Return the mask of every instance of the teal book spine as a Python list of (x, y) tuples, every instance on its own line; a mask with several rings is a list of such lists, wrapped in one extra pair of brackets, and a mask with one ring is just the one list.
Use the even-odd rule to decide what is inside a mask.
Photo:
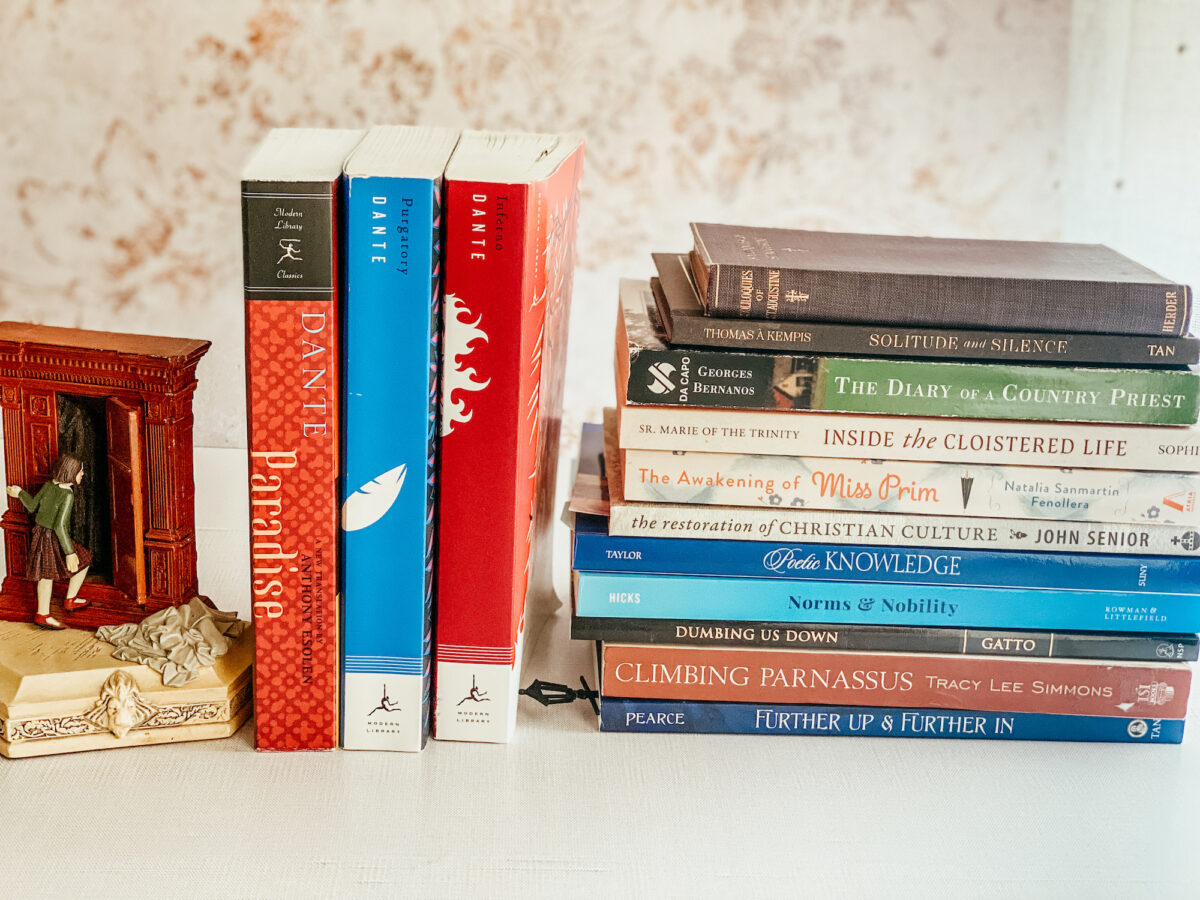
[(681, 576), (622, 575), (580, 572), (575, 607), (580, 617), (599, 617), (965, 627), (1007, 629), (1200, 633), (1200, 599), (1193, 593), (1145, 593), (1097, 590), (1048, 590), (1025, 588), (944, 586), (826, 581), (801, 581), (767, 578), (724, 578)]

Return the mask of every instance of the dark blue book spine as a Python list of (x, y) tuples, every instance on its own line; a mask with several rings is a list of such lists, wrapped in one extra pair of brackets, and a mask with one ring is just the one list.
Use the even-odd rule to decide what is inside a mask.
[(1081, 590), (1099, 589), (1135, 593), (1200, 594), (1200, 559), (1183, 557), (1013, 552), (975, 550), (816, 544), (774, 544), (758, 541), (615, 537), (607, 534), (606, 518), (577, 515), (574, 536), (573, 568), (580, 571), (622, 574), (694, 575), (957, 586)]
[(1185, 720), (1133, 719), (1114, 717), (875, 707), (783, 705), (605, 698), (601, 702), (601, 730), (615, 732), (771, 734), (793, 735), (1066, 741), (1178, 744), (1182, 742)]

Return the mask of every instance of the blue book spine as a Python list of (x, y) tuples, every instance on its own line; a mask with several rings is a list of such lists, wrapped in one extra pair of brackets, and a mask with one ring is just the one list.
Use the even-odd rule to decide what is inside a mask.
[(1005, 629), (1197, 633), (1200, 629), (1200, 598), (1182, 594), (1133, 594), (1125, 592), (940, 586), (770, 579), (607, 574), (580, 572), (575, 607), (579, 616), (636, 618), (926, 626), (952, 626)]
[(773, 734), (828, 736), (852, 736), (1107, 742), (1180, 744), (1183, 737), (1185, 720), (1133, 719), (1115, 717), (873, 707), (788, 705), (601, 698), (601, 730), (615, 732)]
[(607, 534), (607, 518), (577, 515), (574, 535), (573, 567), (579, 571), (676, 575), (693, 575), (960, 586), (1086, 590), (1093, 589), (1122, 590), (1131, 594), (1178, 593), (1200, 595), (1200, 559), (1180, 557), (947, 550), (928, 548), (814, 544), (774, 544), (757, 541), (616, 537)]
[(347, 749), (421, 750), (429, 736), (431, 703), (431, 650), (440, 276), (440, 180), (363, 176), (346, 179), (346, 308), (344, 318), (344, 503), (342, 511), (344, 578), (342, 741)]

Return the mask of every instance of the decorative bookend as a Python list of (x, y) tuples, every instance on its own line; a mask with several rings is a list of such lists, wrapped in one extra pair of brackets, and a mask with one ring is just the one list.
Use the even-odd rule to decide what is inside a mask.
[[(82, 628), (139, 621), (151, 613), (185, 603), (197, 595), (192, 444), (192, 403), (198, 362), (210, 345), (208, 341), (101, 332), (7, 322), (0, 324), (0, 399), (9, 500), (2, 517), (7, 569), (0, 593), (0, 620), (31, 622), (37, 613), (39, 582), (54, 595), (51, 621)], [(61, 486), (64, 459), (70, 461), (71, 483)], [(69, 554), (69, 537), (81, 552)]]
[(232, 639), (228, 651), (203, 669), (183, 688), (164, 686), (162, 675), (147, 665), (114, 659), (112, 646), (87, 632), (70, 629), (50, 632), (25, 623), (0, 622), (0, 755), (15, 758), (152, 744), (223, 738), (234, 734), (250, 715), (251, 673), (254, 651), (252, 630), (247, 628)]

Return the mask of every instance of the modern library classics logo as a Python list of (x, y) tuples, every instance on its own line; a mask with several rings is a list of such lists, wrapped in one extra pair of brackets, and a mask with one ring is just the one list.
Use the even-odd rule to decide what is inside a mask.
[(282, 256), (276, 261), (276, 265), (281, 265), (286, 261), (303, 262), (303, 258), (300, 255), (300, 249), (301, 239), (297, 238), (287, 238), (279, 240), (279, 247), (282, 252)]

